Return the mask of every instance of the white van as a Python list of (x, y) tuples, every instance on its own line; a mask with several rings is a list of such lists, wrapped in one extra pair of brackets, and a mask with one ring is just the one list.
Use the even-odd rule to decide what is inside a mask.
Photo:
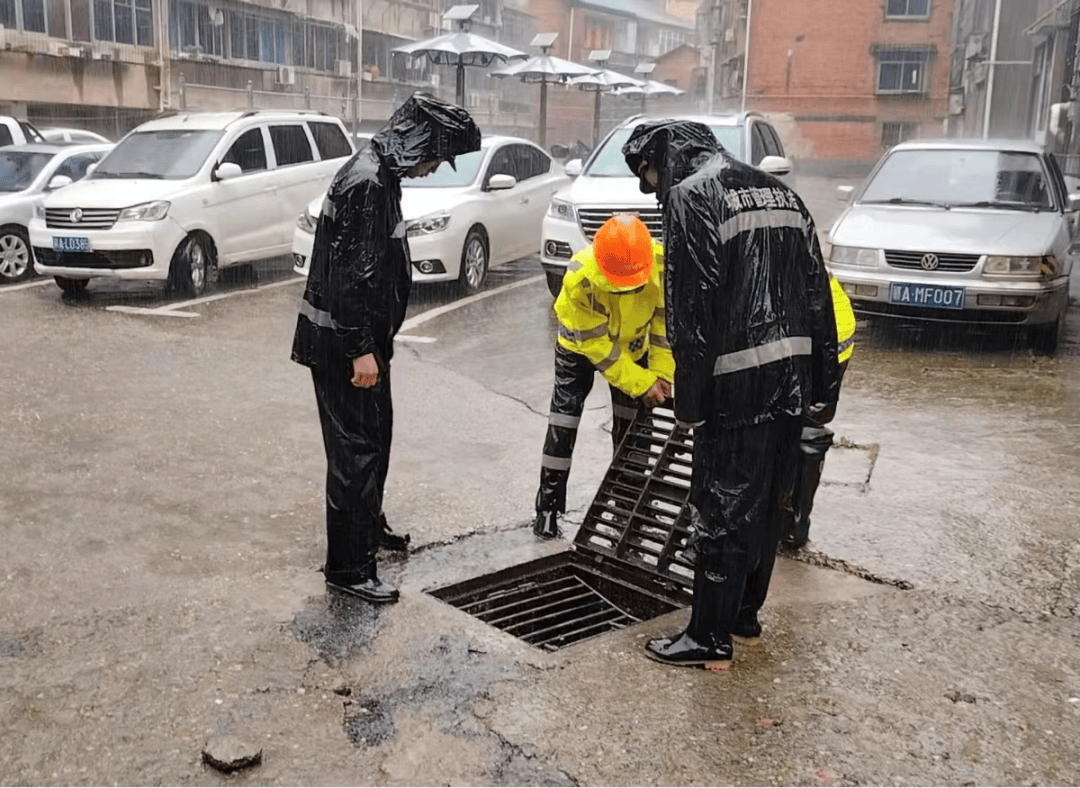
[(93, 277), (166, 280), (182, 296), (200, 295), (216, 280), (218, 268), (290, 252), (294, 219), (313, 198), (325, 192), (332, 177), (354, 151), (341, 120), (313, 111), (253, 110), (244, 112), (175, 114), (145, 123), (126, 136), (87, 178), (44, 199), (28, 229), (38, 273), (53, 276), (60, 287), (69, 292), (83, 289)]

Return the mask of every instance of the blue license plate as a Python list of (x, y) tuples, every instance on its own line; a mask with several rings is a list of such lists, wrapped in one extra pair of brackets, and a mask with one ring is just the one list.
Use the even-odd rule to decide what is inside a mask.
[(891, 283), (890, 288), (890, 302), (894, 304), (959, 310), (964, 308), (964, 288), (953, 288), (937, 286), (922, 285), (911, 283)]
[(53, 250), (59, 252), (92, 252), (91, 240), (87, 237), (76, 237), (54, 236), (52, 240)]

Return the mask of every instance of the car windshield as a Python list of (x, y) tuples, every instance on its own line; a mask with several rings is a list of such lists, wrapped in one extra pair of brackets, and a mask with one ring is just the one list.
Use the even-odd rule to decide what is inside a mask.
[(419, 178), (405, 178), (402, 182), (402, 187), (421, 188), (461, 187), (471, 184), (475, 180), (483, 159), (484, 150), (472, 152), (457, 156), (455, 160), (456, 172), (447, 162), (443, 162), (435, 172), (425, 177)]
[[(584, 174), (595, 177), (636, 177), (626, 165), (621, 149), (633, 131), (633, 127), (626, 127), (615, 131), (597, 153), (586, 169)], [(722, 125), (710, 127), (720, 144), (737, 158), (742, 159), (741, 127), (737, 126)]]
[(1022, 210), (1052, 209), (1053, 201), (1048, 178), (1039, 156), (1033, 153), (986, 150), (902, 150), (891, 153), (867, 185), (859, 201), (866, 203), (884, 203), (938, 205), (942, 207), (983, 207)]
[(111, 178), (139, 178), (177, 180), (189, 178), (198, 172), (214, 147), (223, 135), (223, 131), (175, 129), (154, 131), (137, 132), (122, 140), (102, 161), (92, 174), (92, 179)]
[(29, 187), (56, 153), (43, 152), (11, 151), (0, 150), (0, 191), (9, 193), (22, 191)]

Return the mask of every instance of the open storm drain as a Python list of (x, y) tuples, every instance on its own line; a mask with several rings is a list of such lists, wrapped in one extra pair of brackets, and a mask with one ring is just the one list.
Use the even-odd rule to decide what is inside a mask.
[(690, 605), (693, 569), (681, 556), (688, 532), (685, 508), (690, 486), (692, 439), (688, 429), (677, 425), (672, 411), (662, 408), (639, 412), (618, 450), (570, 550), (429, 592), (435, 597), (537, 647), (552, 651)]

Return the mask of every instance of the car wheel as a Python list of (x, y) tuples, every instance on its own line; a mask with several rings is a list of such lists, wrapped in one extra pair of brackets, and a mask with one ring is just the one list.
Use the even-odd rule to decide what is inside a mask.
[(208, 242), (198, 235), (193, 234), (187, 237), (176, 250), (170, 265), (168, 282), (171, 289), (182, 297), (197, 297), (205, 293), (216, 284), (218, 272), (216, 259), (210, 250)]
[(562, 288), (563, 274), (558, 272), (547, 271), (546, 274), (548, 288), (552, 296), (557, 298), (560, 293)]
[(55, 276), (54, 281), (62, 290), (66, 294), (71, 295), (83, 292), (88, 286), (89, 279), (79, 279), (60, 276)]
[(21, 226), (9, 225), (0, 229), (0, 284), (19, 282), (29, 278), (34, 274), (33, 261), (28, 238), (26, 232)]
[(465, 295), (471, 295), (479, 292), (486, 278), (488, 267), (488, 252), (486, 240), (483, 233), (478, 227), (474, 227), (470, 231), (465, 241), (462, 254), (459, 278), (460, 287)]
[(1056, 350), (1064, 331), (1067, 309), (1062, 309), (1058, 319), (1055, 323), (1045, 326), (1041, 326), (1030, 331), (1030, 342), (1033, 348), (1042, 351), (1052, 352)]

